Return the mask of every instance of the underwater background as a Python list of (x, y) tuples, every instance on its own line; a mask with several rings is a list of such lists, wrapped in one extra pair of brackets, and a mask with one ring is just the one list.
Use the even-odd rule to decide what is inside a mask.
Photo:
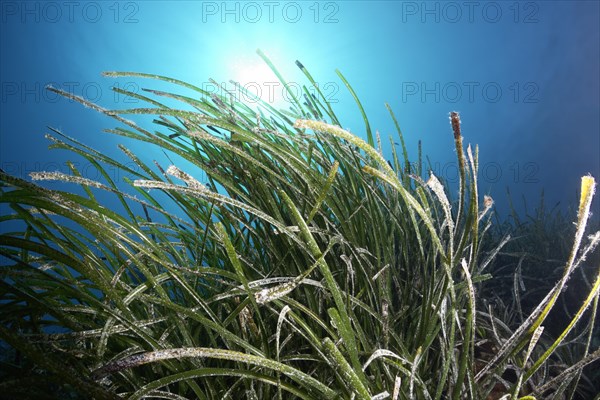
[(489, 1), (282, 1), (120, 1), (5, 1), (0, 3), (0, 308), (0, 398), (203, 398), (267, 398), (447, 399), (563, 399), (600, 399), (600, 343), (599, 290), (600, 203), (592, 201), (600, 168), (600, 9), (599, 2)]
[[(171, 76), (209, 90), (217, 90), (209, 78), (233, 88), (230, 78), (280, 107), (289, 108), (290, 102), (275, 76), (255, 52), (263, 49), (291, 85), (304, 80), (294, 60), (304, 63), (336, 108), (345, 129), (366, 138), (361, 114), (334, 69), (339, 68), (353, 87), (368, 113), (373, 130), (381, 133), (385, 158), (392, 157), (388, 136), (396, 137), (394, 126), (383, 103), (387, 101), (396, 112), (410, 154), (417, 154), (418, 140), (422, 141), (423, 157), (428, 156), (435, 173), (453, 183), (458, 177), (447, 113), (461, 111), (465, 142), (480, 145), (480, 190), (492, 196), (501, 220), (509, 213), (508, 187), (516, 210), (524, 213), (524, 197), (529, 211), (538, 205), (544, 189), (546, 207), (576, 205), (580, 177), (588, 173), (600, 177), (600, 10), (597, 1), (447, 2), (377, 1), (295, 1), (245, 2), (157, 1), (87, 2), (5, 1), (1, 3), (0, 38), (1, 42), (0, 169), (25, 178), (31, 171), (69, 171), (62, 151), (47, 151), (48, 142), (42, 138), (50, 126), (112, 156), (120, 157), (116, 145), (124, 139), (101, 132), (115, 125), (108, 118), (44, 89), (49, 84), (111, 108), (135, 107), (136, 99), (116, 95), (109, 89), (114, 86), (141, 93), (144, 84), (133, 79), (127, 81), (100, 77), (102, 71), (136, 71)], [(146, 154), (164, 164), (169, 163), (159, 149), (149, 147)], [(78, 166), (86, 178), (98, 178), (96, 169), (83, 163)], [(133, 151), (143, 144), (131, 141)], [(115, 169), (113, 178), (122, 178)]]

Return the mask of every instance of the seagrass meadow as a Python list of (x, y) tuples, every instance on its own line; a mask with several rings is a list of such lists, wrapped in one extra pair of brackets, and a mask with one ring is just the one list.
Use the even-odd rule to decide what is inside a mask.
[[(48, 89), (115, 119), (117, 126), (106, 131), (160, 149), (172, 163), (151, 162), (122, 144), (123, 159), (112, 158), (53, 128), (48, 136), (52, 148), (66, 150), (96, 166), (103, 179), (88, 179), (73, 163), (69, 174), (51, 171), (33, 172), (29, 181), (0, 172), (2, 211), (0, 305), (1, 370), (0, 397), (15, 399), (437, 399), (558, 399), (595, 398), (598, 378), (589, 367), (600, 358), (597, 322), (600, 269), (595, 251), (600, 235), (587, 227), (596, 183), (592, 176), (582, 176), (580, 199), (570, 235), (561, 239), (566, 249), (555, 280), (523, 312), (518, 284), (492, 307), (489, 300), (495, 291), (495, 271), (518, 278), (521, 269), (503, 270), (496, 264), (525, 233), (495, 235), (492, 198), (478, 190), (478, 148), (464, 144), (459, 113), (451, 112), (447, 140), (455, 145), (460, 181), (455, 189), (430, 172), (420, 156), (410, 157), (395, 114), (387, 107), (398, 133), (391, 139), (374, 132), (356, 93), (338, 70), (339, 79), (351, 93), (364, 120), (365, 141), (348, 132), (306, 68), (297, 62), (307, 81), (318, 90), (297, 96), (290, 90), (291, 108), (281, 111), (262, 101), (254, 107), (165, 76), (111, 71), (105, 76), (145, 79), (171, 85), (174, 91), (146, 89), (143, 94), (114, 89), (147, 105), (131, 109), (109, 110), (58, 88)], [(548, 316), (559, 302), (570, 278), (581, 273), (585, 295), (560, 326), (554, 321), (551, 335), (545, 328)], [(114, 181), (107, 169), (118, 168), (128, 175), (122, 181)], [(394, 154), (384, 159), (382, 148), (388, 139)], [(283, 83), (287, 83), (266, 56), (258, 52)], [(103, 204), (109, 195), (120, 207)], [(196, 93), (190, 96), (178, 94), (178, 89)], [(61, 181), (61, 190), (48, 181)], [(150, 116), (153, 123), (136, 122)]]

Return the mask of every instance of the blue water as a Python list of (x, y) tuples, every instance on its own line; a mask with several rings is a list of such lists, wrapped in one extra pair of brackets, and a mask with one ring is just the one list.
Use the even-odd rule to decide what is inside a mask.
[[(388, 134), (398, 141), (384, 103), (389, 102), (399, 119), (412, 160), (416, 160), (418, 139), (423, 141), (423, 154), (429, 156), (435, 173), (451, 181), (456, 179), (455, 153), (447, 112), (461, 111), (465, 143), (480, 144), (480, 189), (495, 199), (500, 215), (507, 215), (507, 186), (517, 207), (522, 210), (522, 196), (526, 197), (530, 212), (537, 204), (544, 189), (547, 206), (576, 204), (580, 177), (588, 172), (600, 179), (600, 54), (599, 3), (595, 1), (476, 2), (347, 1), (343, 2), (198, 2), (176, 1), (108, 2), (0, 2), (0, 85), (0, 168), (23, 177), (33, 170), (68, 170), (64, 162), (67, 152), (46, 150), (48, 143), (43, 137), (50, 125), (100, 150), (121, 157), (115, 146), (125, 140), (101, 131), (119, 125), (115, 121), (44, 90), (48, 83), (85, 97), (111, 109), (143, 106), (109, 91), (115, 85), (141, 93), (141, 87), (164, 87), (154, 82), (100, 77), (102, 71), (135, 71), (168, 75), (211, 90), (210, 77), (221, 83), (233, 78), (282, 107), (290, 106), (281, 87), (270, 85), (276, 80), (256, 54), (257, 47), (264, 51), (292, 85), (306, 83), (293, 61), (300, 60), (334, 102), (344, 127), (365, 138), (364, 124), (354, 102), (334, 72), (338, 67), (357, 92), (370, 118), (372, 128), (382, 134), (385, 156), (390, 157)], [(126, 142), (131, 149), (168, 167), (168, 161), (158, 149), (142, 147), (140, 143)], [(96, 178), (95, 170), (83, 163), (78, 166), (87, 177)], [(115, 179), (122, 178), (119, 171), (113, 171)]]

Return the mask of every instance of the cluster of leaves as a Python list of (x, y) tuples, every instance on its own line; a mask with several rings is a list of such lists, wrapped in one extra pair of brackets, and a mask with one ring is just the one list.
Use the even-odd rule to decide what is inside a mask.
[[(513, 328), (518, 327), (543, 299), (561, 277), (565, 260), (569, 257), (570, 249), (577, 227), (571, 222), (577, 218), (577, 210), (572, 209), (562, 210), (557, 203), (552, 209), (547, 207), (542, 193), (539, 203), (533, 211), (529, 211), (525, 199), (523, 203), (524, 215), (520, 215), (512, 205), (508, 218), (493, 225), (483, 247), (496, 246), (498, 240), (510, 233), (511, 238), (498, 253), (487, 270), (495, 278), (485, 282), (478, 291), (480, 298), (486, 303), (481, 305), (503, 311), (502, 321)], [(600, 252), (595, 252), (587, 257), (578, 268), (577, 272), (572, 275), (557, 302), (546, 318), (544, 334), (540, 339), (542, 343), (555, 341), (577, 312), (591, 289), (594, 276), (600, 263)], [(600, 320), (591, 315), (561, 344), (552, 361), (546, 365), (548, 375), (553, 373), (553, 364), (571, 365), (585, 354), (590, 345), (587, 341), (591, 338), (592, 347), (600, 346)], [(577, 389), (576, 398), (586, 399), (600, 393), (600, 362), (596, 361), (585, 368)], [(599, 221), (596, 219), (589, 222), (590, 229), (597, 230)], [(592, 329), (594, 335), (588, 335)]]
[[(119, 146), (129, 161), (120, 162), (54, 130), (52, 147), (71, 150), (95, 166), (104, 178), (102, 182), (88, 179), (71, 163), (71, 173), (43, 172), (31, 174), (34, 180), (56, 180), (79, 186), (80, 193), (50, 189), (0, 172), (0, 203), (13, 209), (0, 220), (12, 229), (0, 235), (0, 254), (5, 258), (0, 285), (0, 337), (13, 356), (3, 360), (1, 392), (19, 398), (65, 398), (70, 395), (95, 398), (234, 399), (395, 399), (525, 398), (563, 394), (585, 366), (600, 357), (600, 352), (589, 347), (581, 359), (549, 376), (543, 370), (560, 341), (542, 348), (536, 345), (544, 321), (570, 275), (600, 240), (600, 232), (581, 245), (595, 184), (591, 177), (584, 177), (575, 241), (559, 282), (515, 330), (475, 300), (478, 283), (490, 278), (485, 270), (508, 238), (484, 254), (479, 243), (491, 225), (488, 212), (493, 202), (477, 193), (478, 151), (463, 147), (459, 115), (450, 114), (460, 170), (459, 197), (451, 204), (445, 186), (432, 174), (426, 183), (412, 169), (399, 127), (403, 155), (394, 154), (390, 163), (382, 157), (380, 135), (374, 135), (358, 98), (340, 73), (364, 117), (367, 143), (342, 129), (337, 116), (306, 69), (297, 63), (317, 93), (294, 97), (290, 110), (280, 111), (263, 102), (256, 111), (242, 103), (166, 77), (132, 73), (107, 73), (114, 77), (153, 78), (196, 93), (190, 97), (164, 91), (146, 90), (153, 98), (119, 89), (114, 90), (148, 103), (150, 107), (111, 111), (58, 89), (50, 89), (116, 119), (122, 125), (108, 132), (157, 146), (179, 161), (168, 167), (148, 164), (126, 146)], [(591, 303), (596, 314), (600, 281), (597, 277), (573, 324)], [(127, 117), (152, 116), (161, 131), (150, 132)], [(112, 180), (107, 168), (126, 170), (125, 187)], [(101, 191), (113, 195), (122, 211), (100, 201)], [(517, 371), (512, 382), (501, 377), (508, 369)], [(167, 107), (166, 101), (181, 101), (182, 108)], [(259, 53), (281, 79), (285, 82), (263, 53)]]

